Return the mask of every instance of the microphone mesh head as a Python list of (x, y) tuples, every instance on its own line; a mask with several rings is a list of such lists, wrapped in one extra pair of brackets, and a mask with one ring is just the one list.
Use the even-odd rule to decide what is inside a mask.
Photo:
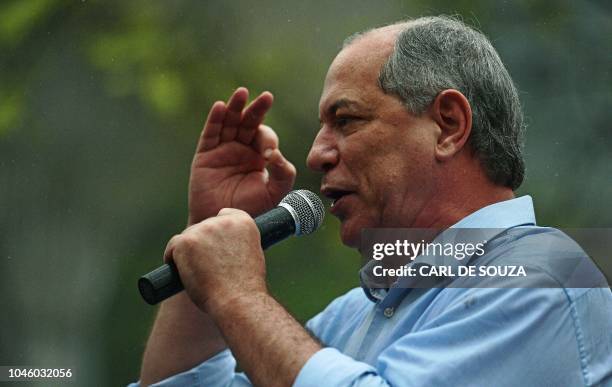
[(296, 190), (289, 193), (286, 197), (282, 199), (281, 203), (292, 208), (294, 213), (297, 217), (296, 222), (296, 230), (295, 235), (307, 235), (318, 229), (322, 223), (324, 216), (325, 208), (320, 198), (315, 194), (307, 190)]

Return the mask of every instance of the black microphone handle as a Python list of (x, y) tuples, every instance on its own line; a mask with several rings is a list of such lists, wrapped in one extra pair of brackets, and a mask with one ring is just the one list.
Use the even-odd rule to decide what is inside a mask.
[[(177, 269), (174, 263), (163, 264), (163, 265), (139, 278), (138, 283), (138, 287), (141, 295), (148, 304), (154, 305), (178, 293), (184, 289)], [(290, 213), (286, 208), (279, 206), (261, 215), (254, 219), (261, 236), (261, 245), (264, 250), (270, 246), (282, 240), (295, 233), (295, 225), (294, 220)]]

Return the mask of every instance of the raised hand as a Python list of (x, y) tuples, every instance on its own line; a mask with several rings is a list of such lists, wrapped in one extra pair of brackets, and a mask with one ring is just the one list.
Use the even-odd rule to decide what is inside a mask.
[(256, 216), (274, 207), (292, 188), (296, 174), (295, 167), (283, 156), (278, 148), (278, 138), (272, 129), (262, 124), (266, 113), (272, 105), (273, 95), (266, 91), (256, 98), (245, 108), (248, 98), (248, 89), (241, 87), (234, 92), (227, 103), (220, 101), (213, 104), (201, 135), (191, 167), (189, 190), (189, 224), (197, 223), (218, 213), (221, 208), (229, 207), (244, 210), (252, 216)]

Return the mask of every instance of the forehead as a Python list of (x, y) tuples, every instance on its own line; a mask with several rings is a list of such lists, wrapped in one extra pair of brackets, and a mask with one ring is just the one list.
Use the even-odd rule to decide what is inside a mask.
[(406, 25), (393, 25), (371, 31), (357, 38), (340, 52), (331, 64), (326, 77), (319, 107), (322, 115), (341, 101), (340, 105), (350, 107), (350, 102), (372, 106), (378, 98), (385, 95), (378, 85), (378, 77), (381, 67), (392, 52), (398, 34)]

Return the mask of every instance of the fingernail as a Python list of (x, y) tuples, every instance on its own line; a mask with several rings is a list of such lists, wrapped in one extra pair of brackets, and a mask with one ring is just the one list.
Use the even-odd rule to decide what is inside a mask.
[(264, 158), (268, 159), (272, 154), (273, 150), (269, 148), (265, 150), (263, 154)]

